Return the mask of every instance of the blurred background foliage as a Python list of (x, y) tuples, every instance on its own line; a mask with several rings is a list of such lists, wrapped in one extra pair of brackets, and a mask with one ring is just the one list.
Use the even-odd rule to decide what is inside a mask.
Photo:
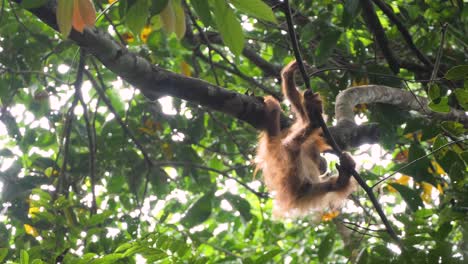
[[(401, 237), (405, 248), (398, 248), (384, 231), (364, 192), (357, 192), (341, 213), (331, 212), (302, 219), (278, 220), (271, 217), (272, 202), (262, 184), (260, 174), (254, 176), (253, 162), (258, 131), (245, 123), (179, 99), (164, 97), (152, 103), (89, 55), (86, 59), (85, 77), (79, 90), (74, 89), (80, 56), (79, 47), (37, 19), (29, 10), (55, 1), (19, 1), (1, 0), (0, 16), (0, 262), (15, 263), (210, 263), (378, 263), (466, 263), (468, 256), (468, 202), (466, 128), (456, 121), (436, 122), (388, 105), (361, 105), (355, 108), (359, 122), (378, 122), (382, 130), (380, 142), (353, 150), (362, 176), (372, 185), (384, 176), (395, 175), (374, 188), (387, 215)], [(411, 1), (308, 0), (291, 2), (299, 40), (305, 60), (321, 71), (312, 77), (312, 86), (324, 96), (326, 111), (332, 123), (334, 100), (339, 91), (355, 85), (381, 84), (412, 91), (431, 100), (431, 109), (443, 112), (450, 108), (468, 110), (467, 58), (468, 10), (462, 1), (415, 0)], [(214, 83), (233, 91), (260, 96), (279, 93), (279, 69), (293, 58), (281, 1), (239, 0), (94, 0), (98, 14), (96, 26), (109, 32), (132, 51), (165, 69)], [(383, 27), (388, 45), (399, 62), (397, 72), (385, 59), (368, 22), (369, 12), (364, 6), (370, 4)], [(419, 58), (402, 37), (401, 30), (379, 4), (383, 4), (402, 23), (419, 51), (428, 61)], [(435, 66), (439, 69), (434, 78), (430, 78)]]

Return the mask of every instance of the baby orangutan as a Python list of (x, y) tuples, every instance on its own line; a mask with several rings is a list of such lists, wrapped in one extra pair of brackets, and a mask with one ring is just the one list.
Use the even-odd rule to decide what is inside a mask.
[(269, 190), (275, 192), (275, 207), (274, 214), (278, 216), (287, 216), (302, 215), (315, 210), (322, 210), (326, 208), (336, 209), (355, 189), (356, 182), (345, 168), (354, 168), (355, 164), (352, 158), (346, 154), (340, 160), (341, 167), (337, 165), (339, 176), (329, 177), (323, 180), (320, 171), (321, 152), (331, 149), (322, 136), (322, 131), (316, 119), (323, 113), (322, 102), (319, 95), (307, 89), (302, 95), (296, 88), (294, 74), (298, 67), (296, 61), (292, 61), (281, 71), (282, 83), (282, 91), (291, 104), (291, 109), (295, 115), (295, 122), (290, 128), (280, 131), (280, 118), (281, 110), (279, 102), (274, 98), (270, 96), (264, 98), (266, 126), (265, 131), (261, 133), (256, 159), (257, 167), (263, 171), (264, 180)]

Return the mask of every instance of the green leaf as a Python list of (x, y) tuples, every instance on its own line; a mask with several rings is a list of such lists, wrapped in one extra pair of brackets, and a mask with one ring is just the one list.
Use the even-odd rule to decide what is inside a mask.
[(170, 33), (175, 32), (176, 24), (176, 16), (174, 11), (173, 2), (174, 1), (169, 1), (165, 8), (164, 8), (160, 14), (163, 29), (167, 32)]
[(338, 29), (331, 27), (330, 26), (322, 39), (319, 44), (317, 49), (315, 53), (316, 55), (316, 62), (317, 64), (321, 64), (325, 62), (332, 53), (337, 44), (338, 41), (341, 35), (341, 31)]
[(359, 0), (346, 0), (345, 4), (344, 5), (343, 19), (343, 23), (345, 26), (349, 26), (352, 22), (359, 12), (360, 9)]
[(74, 0), (58, 0), (57, 5), (57, 12), (56, 14), (58, 27), (60, 32), (61, 33), (63, 38), (67, 38), (71, 30), (72, 26), (73, 9), (74, 5)]
[(244, 48), (245, 40), (242, 30), (242, 26), (231, 8), (226, 3), (224, 0), (214, 0), (213, 11), (216, 25), (221, 35), (224, 42), (234, 54), (239, 56)]
[(418, 193), (414, 190), (409, 188), (409, 187), (395, 183), (390, 183), (391, 186), (397, 190), (413, 212), (417, 211), (420, 208), (424, 208), (423, 202)]
[(211, 9), (207, 0), (192, 0), (191, 3), (196, 12), (205, 26), (214, 26), (215, 24), (213, 21), (213, 19), (210, 11)]
[(174, 31), (176, 35), (179, 40), (183, 38), (185, 34), (186, 30), (185, 15), (184, 8), (183, 8), (180, 0), (173, 0), (174, 2), (173, 7), (175, 18), (175, 26)]
[(8, 249), (6, 248), (0, 248), (0, 262), (2, 262), (8, 254)]
[(167, 5), (169, 1), (170, 0), (152, 0), (152, 6), (151, 4), (150, 14), (153, 16), (159, 14)]
[(274, 257), (282, 252), (280, 249), (273, 249), (266, 252), (254, 261), (256, 262), (254, 263), (267, 263), (272, 262)]
[(238, 210), (243, 220), (246, 222), (251, 221), (249, 220), (253, 217), (250, 211), (251, 207), (249, 202), (245, 199), (239, 196), (231, 194), (232, 193), (226, 193), (223, 197), (237, 210)]
[(20, 264), (29, 264), (29, 255), (27, 251), (25, 250), (21, 250), (20, 253)]
[(451, 133), (452, 135), (457, 136), (461, 136), (465, 134), (466, 132), (466, 130), (462, 124), (454, 121), (445, 121), (441, 123), (442, 127)]
[(150, 175), (149, 174), (149, 179), (152, 187), (158, 197), (162, 197), (163, 196), (169, 192), (168, 183), (169, 176), (168, 175), (163, 169), (159, 168), (153, 168)]
[(200, 198), (190, 206), (183, 218), (181, 219), (181, 223), (185, 226), (189, 228), (200, 224), (207, 220), (211, 214), (212, 208), (211, 201), (213, 197), (213, 193), (207, 193)]
[(48, 0), (22, 0), (20, 6), (26, 9), (30, 9), (37, 8), (43, 6), (46, 2), (47, 4)]
[(468, 110), (468, 90), (460, 89), (456, 89), (454, 92), (457, 100), (461, 107), (463, 107), (464, 110)]
[(432, 209), (420, 209), (414, 213), (414, 215), (416, 218), (425, 219), (434, 215), (435, 211)]
[(107, 89), (105, 92), (105, 93), (111, 102), (112, 105), (118, 114), (121, 116), (125, 113), (125, 106), (116, 90), (114, 89)]
[(135, 36), (139, 36), (141, 31), (146, 24), (147, 19), (149, 12), (148, 13), (149, 8), (148, 1), (146, 0), (138, 0), (137, 2), (130, 7), (126, 14), (126, 23)]
[(99, 259), (90, 262), (93, 264), (110, 264), (115, 262), (116, 261), (124, 258), (124, 255), (120, 253), (112, 253), (114, 254), (109, 254)]
[(445, 113), (446, 113), (450, 112), (450, 108), (448, 104), (448, 97), (442, 97), (439, 103), (436, 103), (432, 101), (428, 105), (430, 109), (436, 112)]
[(452, 231), (453, 227), (450, 222), (444, 222), (434, 234), (433, 236), (438, 240), (444, 241), (443, 240), (445, 239), (449, 236), (451, 231)]
[(441, 95), (439, 86), (437, 84), (433, 84), (429, 86), (428, 94), (430, 99), (433, 101), (439, 98), (440, 98)]
[(447, 79), (452, 80), (462, 80), (468, 78), (468, 65), (458, 65), (448, 70), (444, 77)]
[(98, 224), (103, 224), (107, 218), (108, 219), (112, 214), (112, 211), (105, 211), (102, 213), (96, 214), (91, 216), (87, 225), (91, 226), (100, 225)]
[(122, 243), (124, 244), (120, 244), (114, 252), (116, 253), (125, 251), (134, 246), (134, 244), (130, 243)]
[(335, 240), (334, 238), (334, 234), (331, 233), (322, 239), (324, 240), (322, 240), (318, 249), (318, 256), (321, 263), (322, 263), (325, 261), (326, 257), (328, 257), (332, 251)]
[(460, 152), (460, 156), (467, 166), (468, 166), (468, 151), (465, 151), (461, 153)]
[(271, 22), (276, 23), (276, 18), (270, 6), (267, 5), (267, 4), (260, 0), (230, 0), (231, 3), (237, 8), (243, 12), (258, 18), (261, 19)]

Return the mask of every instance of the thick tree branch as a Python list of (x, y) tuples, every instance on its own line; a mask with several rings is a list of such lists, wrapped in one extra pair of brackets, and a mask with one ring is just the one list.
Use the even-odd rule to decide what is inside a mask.
[(353, 109), (355, 105), (365, 103), (385, 103), (394, 105), (400, 107), (405, 110), (412, 110), (431, 118), (442, 120), (447, 120), (458, 121), (468, 128), (468, 117), (464, 111), (453, 109), (451, 109), (449, 113), (440, 113), (432, 111), (428, 106), (428, 100), (423, 97), (417, 96), (407, 91), (386, 86), (378, 85), (366, 85), (362, 86), (352, 87), (341, 92), (336, 98), (335, 111), (335, 116), (339, 124), (345, 120), (349, 121), (353, 121), (354, 119)]
[[(97, 58), (109, 69), (140, 90), (148, 99), (155, 99), (163, 95), (168, 95), (183, 99), (217, 111), (223, 112), (248, 123), (258, 129), (264, 128), (264, 104), (258, 98), (227, 90), (202, 80), (188, 77), (168, 71), (152, 64), (142, 57), (130, 52), (107, 33), (96, 29), (86, 29), (83, 34), (72, 31), (70, 38)], [(346, 130), (329, 128), (338, 142), (347, 142), (345, 147), (350, 146), (355, 147), (364, 142), (368, 143), (377, 142), (377, 127), (373, 124), (360, 126), (348, 126)], [(52, 28), (57, 29), (54, 6), (47, 5), (40, 8), (29, 10)], [(283, 115), (281, 121), (282, 127), (290, 125), (290, 120)], [(366, 132), (371, 134), (362, 134)]]
[(393, 53), (389, 46), (388, 40), (386, 36), (383, 28), (375, 12), (372, 2), (369, 0), (360, 0), (363, 10), (362, 14), (367, 26), (372, 33), (375, 37), (377, 43), (383, 55), (387, 61), (391, 69), (395, 74), (399, 72), (400, 67), (399, 62)]

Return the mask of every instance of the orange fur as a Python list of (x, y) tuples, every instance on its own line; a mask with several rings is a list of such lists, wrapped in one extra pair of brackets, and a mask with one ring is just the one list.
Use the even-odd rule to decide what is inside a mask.
[[(265, 183), (270, 191), (275, 193), (275, 216), (286, 216), (301, 215), (314, 210), (322, 210), (326, 208), (338, 208), (347, 196), (355, 190), (356, 183), (345, 170), (341, 168), (339, 177), (343, 177), (345, 184), (338, 186), (336, 176), (323, 179), (320, 174), (320, 153), (330, 149), (321, 134), (321, 129), (312, 118), (313, 114), (322, 114), (322, 104), (318, 94), (309, 94), (305, 96), (296, 90), (293, 75), (297, 67), (294, 60), (283, 69), (282, 74), (283, 93), (291, 101), (291, 108), (297, 118), (290, 128), (280, 131), (279, 118), (281, 111), (279, 102), (271, 96), (265, 97), (265, 109), (266, 129), (260, 135), (256, 159), (257, 168), (262, 170)], [(354, 161), (347, 155), (345, 161), (354, 166)]]

